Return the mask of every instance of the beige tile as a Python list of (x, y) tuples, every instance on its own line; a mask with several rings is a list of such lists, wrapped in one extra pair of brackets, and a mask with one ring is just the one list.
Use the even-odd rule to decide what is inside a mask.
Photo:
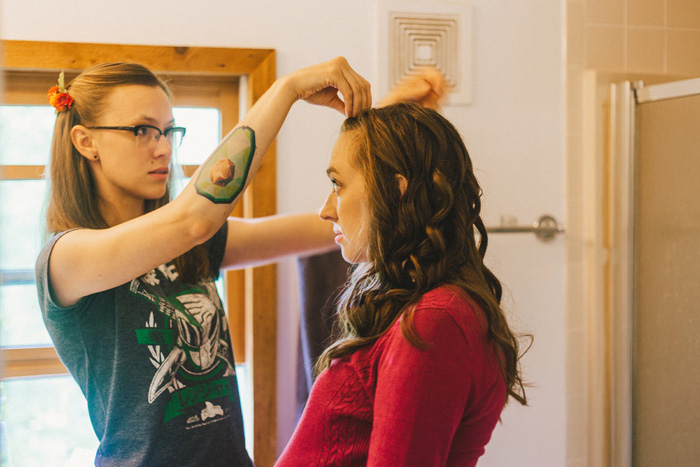
[(624, 21), (624, 0), (587, 0), (585, 11), (587, 24), (598, 23), (620, 25), (622, 25)]
[(638, 72), (642, 72), (661, 73), (665, 72), (665, 31), (662, 29), (643, 29), (629, 27), (626, 32), (626, 63), (627, 71)]
[(586, 398), (579, 396), (573, 396), (569, 395), (567, 398), (567, 466), (585, 466), (588, 452), (588, 438), (587, 411)]
[(692, 76), (696, 76), (700, 75), (700, 30), (679, 30), (669, 29), (667, 32), (667, 73), (672, 74), (679, 74)]
[(566, 60), (566, 64), (573, 65), (583, 66), (584, 60), (583, 52), (584, 40), (584, 9), (583, 2), (577, 1), (569, 1), (566, 6), (567, 26), (566, 36), (567, 46), (566, 51), (567, 55)]
[(624, 71), (624, 51), (623, 46), (624, 34), (624, 30), (622, 26), (586, 26), (585, 49), (585, 67), (601, 71)]
[(566, 377), (567, 395), (571, 397), (586, 396), (588, 386), (586, 333), (582, 330), (576, 331), (566, 331)]
[(583, 118), (583, 110), (582, 97), (583, 91), (582, 76), (583, 70), (578, 68), (568, 68), (566, 78), (566, 119), (566, 130), (570, 133), (580, 133), (584, 130), (582, 124)]
[(665, 13), (664, 8), (665, 4), (665, 0), (626, 0), (627, 4), (626, 13), (626, 21), (628, 25), (635, 26), (665, 26)]
[[(584, 186), (582, 157), (583, 153), (583, 137), (581, 133), (566, 133), (566, 164), (565, 179), (566, 187), (565, 200), (567, 204), (567, 238), (577, 225), (577, 220), (583, 217), (583, 194)], [(576, 236), (571, 236), (572, 240), (576, 239)], [(573, 221), (574, 225), (570, 225)]]
[(696, 0), (667, 0), (667, 26), (670, 27), (696, 28), (700, 28), (700, 1)]
[[(566, 169), (565, 173), (566, 183), (566, 199), (573, 201), (572, 208), (577, 206), (577, 202), (583, 199), (583, 171), (584, 167), (583, 160), (583, 136), (582, 132), (568, 132), (566, 135)], [(582, 210), (570, 213), (579, 216), (583, 214)]]
[[(570, 133), (566, 135), (567, 141), (566, 171), (565, 180), (566, 189), (565, 196), (566, 216), (565, 225), (567, 242), (566, 253), (567, 262), (583, 264), (583, 248), (585, 241), (584, 229), (585, 223), (585, 207), (584, 184), (582, 156), (582, 135)], [(578, 322), (577, 327), (582, 324)]]
[(570, 196), (565, 200), (567, 211), (565, 228), (567, 238), (572, 242), (579, 242), (582, 246), (585, 242), (585, 216), (584, 218), (585, 208), (584, 197), (582, 196)]
[(566, 297), (566, 309), (565, 324), (567, 331), (580, 331), (585, 329), (586, 322), (585, 299), (585, 268), (583, 263), (580, 259), (583, 254), (584, 245), (582, 241), (578, 241), (573, 239), (567, 239), (566, 254), (567, 265), (566, 268)]

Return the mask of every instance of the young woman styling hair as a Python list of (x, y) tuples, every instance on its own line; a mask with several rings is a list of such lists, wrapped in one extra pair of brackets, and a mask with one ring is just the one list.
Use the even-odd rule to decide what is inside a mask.
[(221, 143), (179, 196), (170, 202), (171, 155), (186, 130), (175, 125), (170, 94), (166, 85), (144, 66), (123, 63), (99, 64), (76, 77), (68, 86), (61, 83), (48, 95), (57, 112), (50, 166), (50, 201), (46, 218), (51, 237), (37, 260), (37, 284), (44, 320), (60, 357), (86, 395), (91, 421), (100, 442), (95, 462), (99, 466), (152, 465), (251, 465), (244, 443), (242, 418), (227, 321), (213, 281), (222, 268), (256, 264), (287, 255), (318, 250), (332, 246), (331, 229), (309, 215), (283, 216), (251, 221), (228, 217), (255, 174), (294, 101), (301, 100), (333, 108), (350, 117), (371, 104), (370, 86), (342, 57), (289, 74), (277, 80)]

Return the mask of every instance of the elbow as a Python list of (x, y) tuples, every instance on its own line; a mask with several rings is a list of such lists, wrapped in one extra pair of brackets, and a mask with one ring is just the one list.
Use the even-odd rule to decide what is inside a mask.
[(227, 212), (223, 210), (212, 209), (206, 202), (204, 205), (200, 202), (200, 198), (189, 193), (182, 193), (182, 194), (162, 208), (169, 210), (169, 218), (174, 221), (175, 229), (182, 236), (178, 239), (183, 243), (189, 245), (188, 249), (205, 242), (211, 238), (220, 229), (227, 219)]
[(184, 219), (185, 225), (184, 232), (187, 232), (189, 243), (196, 245), (200, 245), (208, 240), (220, 229), (224, 222), (216, 222), (215, 220), (203, 218), (195, 218), (193, 219)]

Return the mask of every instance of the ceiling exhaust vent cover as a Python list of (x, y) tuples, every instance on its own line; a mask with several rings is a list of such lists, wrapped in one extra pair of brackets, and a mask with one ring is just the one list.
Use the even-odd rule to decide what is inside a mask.
[(469, 104), (472, 100), (472, 67), (473, 43), (472, 8), (468, 3), (418, 2), (383, 2), (379, 0), (379, 23), (380, 27), (379, 54), (380, 79), (387, 85), (385, 92), (396, 84), (403, 78), (426, 66), (436, 67), (444, 73), (449, 86), (449, 105)]

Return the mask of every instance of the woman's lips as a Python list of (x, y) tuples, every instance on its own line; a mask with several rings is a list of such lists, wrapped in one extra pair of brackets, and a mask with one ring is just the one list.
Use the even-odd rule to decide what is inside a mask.
[(169, 174), (169, 170), (166, 166), (166, 168), (162, 168), (154, 170), (149, 172), (149, 175), (159, 180), (166, 180)]

